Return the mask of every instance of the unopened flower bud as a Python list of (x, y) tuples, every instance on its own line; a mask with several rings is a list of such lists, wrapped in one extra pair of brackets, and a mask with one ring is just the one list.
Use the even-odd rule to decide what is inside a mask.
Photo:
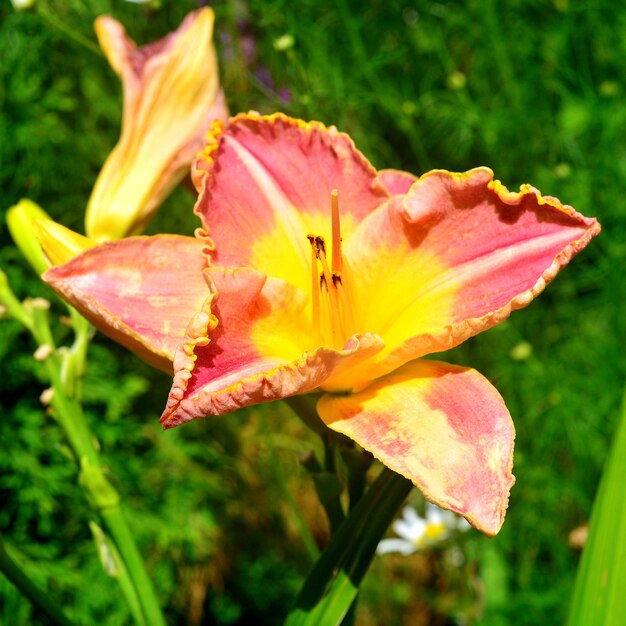
[(54, 389), (52, 388), (47, 388), (41, 393), (40, 398), (39, 397), (41, 403), (45, 406), (49, 405), (51, 403), (54, 396)]
[(38, 297), (34, 298), (30, 298), (25, 301), (25, 305), (26, 305), (32, 309), (50, 310), (50, 302), (44, 298)]
[(52, 354), (53, 350), (52, 346), (48, 344), (43, 344), (38, 347), (34, 354), (35, 360), (40, 361), (44, 361)]
[(26, 199), (22, 199), (15, 205), (8, 209), (6, 217), (7, 225), (11, 235), (15, 243), (29, 263), (35, 270), (38, 274), (42, 274), (48, 269), (49, 265), (44, 255), (34, 228), (34, 220), (39, 219), (49, 219), (49, 217), (42, 208), (30, 200)]

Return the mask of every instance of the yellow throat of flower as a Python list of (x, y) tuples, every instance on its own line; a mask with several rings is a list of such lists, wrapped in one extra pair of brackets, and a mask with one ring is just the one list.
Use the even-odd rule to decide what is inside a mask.
[[(341, 234), (338, 190), (331, 191), (331, 217), (332, 237), (330, 250), (327, 249), (325, 240), (321, 235), (307, 234), (311, 247), (311, 277), (312, 323), (316, 339), (320, 344), (342, 349), (348, 338), (355, 332), (354, 307), (347, 278), (348, 271), (341, 249)], [(328, 262), (330, 256), (330, 267)]]

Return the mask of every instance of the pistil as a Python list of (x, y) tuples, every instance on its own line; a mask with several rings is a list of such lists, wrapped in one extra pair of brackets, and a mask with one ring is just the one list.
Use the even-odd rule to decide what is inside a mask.
[[(342, 272), (343, 264), (338, 196), (338, 191), (334, 189), (331, 193), (331, 250), (327, 252), (325, 239), (321, 236), (311, 234), (307, 235), (311, 248), (311, 259), (312, 321), (317, 340), (323, 344), (330, 345), (337, 349), (343, 348), (346, 340), (355, 329), (354, 320), (350, 299), (343, 283)], [(328, 261), (330, 255), (330, 267)]]
[(342, 267), (341, 236), (340, 225), (340, 221), (338, 199), (338, 189), (331, 190), (331, 214), (332, 236), (332, 263), (331, 263), (333, 274), (340, 274)]

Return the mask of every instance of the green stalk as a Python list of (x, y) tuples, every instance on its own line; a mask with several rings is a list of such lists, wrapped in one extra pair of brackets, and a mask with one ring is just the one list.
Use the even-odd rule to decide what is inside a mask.
[(412, 487), (411, 482), (386, 467), (365, 495), (358, 503), (332, 539), (308, 577), (284, 626), (315, 626), (321, 624), (325, 626), (340, 625), (347, 615), (358, 594), (359, 586), (374, 556), (378, 544)]
[(92, 507), (99, 512), (136, 589), (148, 624), (156, 626), (165, 626), (165, 622), (151, 582), (148, 576), (143, 562), (136, 547), (132, 533), (128, 526), (119, 501), (119, 495), (104, 474), (101, 461), (82, 411), (79, 405), (65, 396), (59, 373), (50, 367), (54, 393), (52, 403), (56, 417), (64, 430), (76, 455), (81, 461), (80, 482), (87, 494)]
[(165, 626), (165, 621), (152, 583), (145, 569), (143, 560), (137, 548), (132, 534), (127, 523), (121, 507), (117, 505), (100, 511), (103, 520), (110, 534), (134, 584), (143, 609), (147, 624), (151, 626)]
[(11, 557), (7, 552), (0, 533), (0, 570), (5, 574), (9, 581), (17, 587), (23, 595), (27, 597), (33, 605), (43, 612), (53, 624), (61, 626), (72, 626), (73, 623), (66, 617), (62, 610), (44, 591), (34, 584), (28, 576), (22, 569)]
[(68, 26), (65, 22), (49, 11), (38, 4), (37, 9), (38, 15), (52, 27), (57, 29), (76, 43), (93, 53), (101, 57), (102, 53), (99, 47), (92, 41), (77, 31)]
[[(54, 344), (49, 322), (47, 303), (34, 300), (23, 305), (15, 298), (3, 274), (0, 274), (0, 301), (6, 306), (9, 313), (29, 330), (39, 346), (46, 345), (52, 350), (43, 360), (53, 391), (51, 402), (54, 416), (63, 430), (80, 464), (79, 482), (83, 488), (91, 505), (101, 516), (134, 585), (146, 622), (152, 626), (165, 626), (165, 622), (151, 582), (122, 511), (119, 494), (107, 478), (92, 434), (86, 421), (81, 405), (67, 392), (77, 391), (76, 381), (64, 380), (62, 373), (63, 362), (54, 351)], [(73, 349), (68, 356), (76, 359), (75, 366), (68, 369), (69, 376), (76, 377), (83, 371), (90, 326), (73, 316), (74, 327), (77, 335)]]
[(138, 626), (148, 626), (145, 620), (140, 600), (135, 587), (131, 580), (126, 567), (124, 563), (121, 559), (115, 546), (104, 532), (99, 525), (90, 520), (89, 525), (95, 543), (99, 553), (102, 565), (106, 573), (116, 578), (121, 589), (125, 597), (134, 620)]
[(156, 626), (165, 626), (165, 622), (151, 582), (148, 576), (143, 562), (136, 547), (132, 533), (128, 526), (119, 501), (119, 495), (104, 474), (100, 458), (94, 445), (92, 437), (80, 406), (65, 396), (58, 371), (52, 370), (54, 394), (52, 404), (59, 422), (64, 429), (77, 457), (81, 460), (80, 482), (87, 494), (92, 507), (99, 512), (109, 532), (134, 584), (148, 624)]
[(0, 304), (5, 308), (8, 315), (20, 323), (32, 333), (33, 331), (33, 324), (32, 317), (27, 313), (22, 304), (15, 296), (10, 287), (5, 273), (0, 268)]
[(626, 394), (625, 392), (621, 415), (610, 454), (606, 462), (603, 474), (594, 504), (590, 522), (589, 533), (578, 570), (573, 597), (570, 607), (569, 626), (585, 626), (595, 624), (606, 626), (621, 626), (626, 623), (626, 604), (624, 600), (624, 582), (626, 578), (626, 499), (624, 495), (624, 480), (626, 476)]

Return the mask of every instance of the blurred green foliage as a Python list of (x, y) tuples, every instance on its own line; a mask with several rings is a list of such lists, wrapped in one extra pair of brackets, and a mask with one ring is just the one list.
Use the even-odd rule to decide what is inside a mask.
[[(223, 85), (233, 112), (252, 109), (318, 119), (348, 132), (377, 167), (397, 167), (419, 173), (436, 167), (459, 171), (488, 164), (510, 189), (525, 181), (601, 220), (605, 232), (527, 309), (445, 357), (478, 368), (498, 385), (517, 426), (514, 487), (505, 527), (493, 541), (472, 533), (464, 539), (462, 565), (448, 562), (446, 553), (377, 559), (362, 591), (359, 624), (477, 624), (526, 626), (565, 621), (578, 555), (568, 544), (568, 532), (587, 520), (616, 419), (625, 373), (626, 318), (619, 310), (626, 297), (623, 267), (626, 259), (626, 149), (625, 6), (608, 0), (579, 0), (357, 1), (214, 0)], [(85, 394), (87, 414), (127, 505), (131, 522), (171, 624), (277, 624), (285, 613), (308, 567), (307, 556), (270, 464), (279, 462), (320, 541), (326, 530), (297, 459), (313, 442), (288, 410), (271, 407), (192, 424), (163, 434), (156, 421), (167, 395), (168, 379), (101, 337), (92, 345)], [(67, 226), (80, 231), (87, 199), (100, 167), (117, 138), (121, 112), (119, 83), (102, 56), (94, 52), (93, 18), (106, 11), (124, 22), (132, 36), (144, 44), (175, 28), (194, 2), (165, 0), (159, 10), (126, 2), (99, 0), (39, 0), (38, 11), (15, 13), (7, 1), (0, 6), (0, 213), (26, 195)], [(130, 618), (114, 583), (102, 571), (88, 530), (89, 510), (83, 500), (60, 431), (37, 400), (45, 385), (30, 342), (14, 321), (0, 321), (0, 530), (16, 557), (80, 624), (128, 624)], [(11, 246), (4, 220), (0, 218), (0, 263), (17, 294), (53, 298)], [(179, 188), (167, 201), (149, 231), (191, 233), (196, 224), (190, 192)], [(19, 593), (0, 577), (0, 624), (43, 623)]]

